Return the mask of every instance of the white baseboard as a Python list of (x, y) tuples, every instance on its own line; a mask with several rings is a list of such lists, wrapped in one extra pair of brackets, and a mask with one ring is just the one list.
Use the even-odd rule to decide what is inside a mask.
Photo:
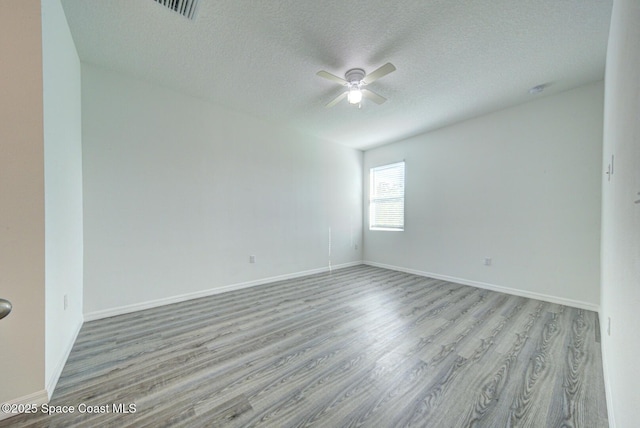
[(416, 270), (397, 266), (368, 261), (362, 262), (367, 265), (389, 269), (442, 280), (475, 287), (504, 293), (563, 305), (597, 312), (599, 311), (599, 306), (591, 303), (554, 296), (523, 290), (502, 286), (471, 280)]
[(471, 280), (433, 273), (391, 265), (368, 261), (355, 261), (330, 267), (325, 267), (250, 281), (223, 286), (191, 293), (173, 296), (166, 298), (92, 312), (84, 314), (84, 321), (91, 321), (176, 303), (199, 298), (252, 287), (294, 278), (350, 267), (362, 264), (410, 273), (416, 275), (434, 278), (518, 296), (530, 298), (582, 309), (598, 312), (599, 306), (591, 303), (569, 299), (502, 286)]
[(67, 345), (67, 347), (63, 356), (58, 362), (54, 371), (54, 372), (47, 381), (46, 386), (47, 395), (49, 400), (50, 400), (70, 354), (74, 344), (80, 331), (83, 324), (83, 319), (81, 315), (77, 324), (74, 332), (72, 338)]
[[(78, 322), (71, 340), (69, 342), (62, 358), (59, 360), (53, 373), (47, 381), (45, 389), (29, 395), (6, 402), (10, 405), (17, 405), (18, 407), (26, 405), (32, 405), (39, 406), (43, 404), (47, 404), (51, 398), (75, 342), (83, 324), (82, 316)], [(0, 412), (0, 421), (14, 416), (20, 413), (8, 413)]]
[[(30, 394), (26, 396), (20, 397), (14, 400), (5, 403), (10, 407), (15, 405), (19, 408), (25, 406), (36, 406), (38, 407), (44, 404), (48, 403), (49, 399), (48, 394), (46, 390), (43, 390)], [(0, 421), (15, 416), (21, 413), (5, 413), (4, 411), (0, 411)]]
[(600, 345), (602, 356), (603, 372), (605, 391), (609, 428), (616, 428), (616, 424), (614, 414), (613, 400), (612, 395), (608, 365), (607, 346), (604, 345), (607, 340), (606, 324), (603, 321), (604, 314), (599, 313), (600, 328), (601, 332), (600, 333), (601, 341)]
[(115, 316), (166, 305), (228, 292), (294, 278), (341, 269), (354, 266), (361, 265), (363, 261), (356, 261), (333, 266), (329, 266), (305, 271), (287, 274), (234, 284), (196, 292), (183, 294), (161, 299), (97, 311), (84, 314), (84, 321), (90, 321)]

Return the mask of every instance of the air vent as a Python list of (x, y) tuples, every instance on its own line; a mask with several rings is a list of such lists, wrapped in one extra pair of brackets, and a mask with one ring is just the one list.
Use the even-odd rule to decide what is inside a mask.
[(193, 20), (195, 16), (198, 6), (199, 0), (154, 0), (154, 1), (167, 8), (189, 19)]

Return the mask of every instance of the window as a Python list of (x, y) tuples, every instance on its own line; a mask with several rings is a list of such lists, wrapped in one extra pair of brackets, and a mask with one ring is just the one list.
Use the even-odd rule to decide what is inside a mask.
[(400, 162), (370, 169), (370, 193), (369, 214), (370, 230), (379, 230), (404, 231), (404, 197), (405, 163)]

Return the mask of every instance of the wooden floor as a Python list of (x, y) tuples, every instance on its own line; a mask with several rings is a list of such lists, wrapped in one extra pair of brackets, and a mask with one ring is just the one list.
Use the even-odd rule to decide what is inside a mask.
[(204, 298), (183, 303), (85, 323), (65, 367), (50, 404), (73, 406), (75, 414), (21, 415), (0, 422), (0, 426), (115, 426), (326, 427), (607, 427), (607, 421), (597, 315), (592, 312), (368, 266), (359, 266)]

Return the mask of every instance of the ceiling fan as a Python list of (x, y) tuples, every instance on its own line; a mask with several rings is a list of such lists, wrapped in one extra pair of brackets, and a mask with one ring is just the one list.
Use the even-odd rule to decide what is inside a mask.
[(334, 75), (326, 71), (320, 71), (316, 74), (321, 77), (346, 86), (347, 90), (328, 103), (325, 107), (333, 107), (346, 97), (350, 104), (356, 104), (360, 105), (363, 97), (368, 99), (378, 104), (384, 103), (387, 99), (380, 95), (363, 87), (396, 70), (396, 68), (392, 63), (387, 63), (367, 75), (363, 69), (357, 68), (351, 69), (346, 72), (344, 79)]

